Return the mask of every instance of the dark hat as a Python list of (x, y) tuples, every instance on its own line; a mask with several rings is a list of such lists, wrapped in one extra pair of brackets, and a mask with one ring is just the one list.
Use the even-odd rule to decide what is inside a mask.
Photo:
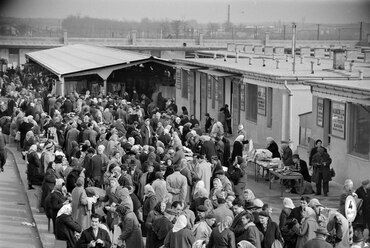
[(55, 162), (57, 164), (59, 164), (63, 162), (63, 156), (62, 155), (58, 155), (56, 156), (55, 157), (54, 163)]
[(353, 242), (356, 243), (363, 241), (364, 241), (364, 237), (363, 237), (362, 233), (357, 233), (357, 234), (353, 236)]
[(218, 160), (218, 156), (215, 155), (210, 158), (213, 159)]
[(163, 179), (164, 177), (163, 178), (163, 173), (159, 172), (156, 172), (155, 174), (155, 178), (158, 179)]
[(326, 228), (322, 227), (318, 227), (318, 228), (315, 232), (315, 233), (320, 234), (327, 235), (328, 237), (329, 234)]
[(209, 219), (216, 218), (215, 214), (212, 212), (208, 213), (205, 217), (207, 219)]
[(268, 217), (270, 217), (268, 213), (269, 212), (264, 211), (260, 211), (262, 212), (259, 212), (259, 216)]
[(220, 174), (225, 174), (225, 171), (222, 169), (220, 169), (216, 171), (215, 174), (215, 175)]
[(251, 210), (255, 208), (254, 203), (251, 201), (246, 201), (245, 205), (245, 209), (247, 210)]
[(201, 205), (197, 207), (197, 211), (200, 212), (206, 212), (208, 210), (206, 206), (202, 205)]
[(166, 213), (170, 215), (176, 215), (177, 214), (176, 211), (170, 208), (169, 208), (165, 210)]
[(369, 179), (365, 179), (367, 180), (362, 181), (362, 185), (365, 186), (369, 184), (370, 182), (370, 180)]

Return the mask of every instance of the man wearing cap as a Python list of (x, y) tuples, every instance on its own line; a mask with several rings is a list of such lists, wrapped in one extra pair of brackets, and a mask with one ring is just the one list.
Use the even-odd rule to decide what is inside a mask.
[(366, 228), (370, 229), (370, 181), (369, 179), (365, 179), (367, 180), (362, 181), (362, 185), (356, 190), (356, 194), (357, 194), (359, 199), (362, 199), (362, 206), (360, 212), (362, 212), (362, 214), (359, 213), (361, 219), (362, 216), (362, 223), (364, 227), (364, 229)]
[(282, 245), (283, 244), (283, 240), (278, 224), (272, 221), (270, 217), (268, 212), (262, 210), (259, 214), (259, 218), (260, 224), (257, 226), (260, 231), (264, 236), (263, 242), (262, 243), (262, 247), (266, 248), (270, 248), (274, 242), (276, 240), (280, 241)]
[(154, 234), (153, 241), (153, 248), (158, 248), (162, 246), (163, 246), (164, 240), (167, 235), (173, 227), (173, 223), (172, 223), (175, 217), (176, 213), (175, 211), (169, 208), (170, 209), (166, 209), (162, 217), (158, 219), (155, 219), (152, 226), (152, 229), (155, 235)]
[(209, 239), (212, 232), (212, 228), (215, 223), (216, 219), (215, 215), (211, 212), (210, 212), (202, 219), (196, 224), (194, 226), (192, 230), (192, 232), (195, 238), (195, 240), (201, 240), (205, 241), (206, 245), (209, 241)]
[(321, 227), (320, 227), (314, 232), (316, 233), (316, 237), (311, 240), (310, 240), (302, 247), (305, 248), (333, 248), (333, 246), (327, 242), (326, 241), (327, 236), (329, 236), (329, 234), (326, 229), (327, 228)]

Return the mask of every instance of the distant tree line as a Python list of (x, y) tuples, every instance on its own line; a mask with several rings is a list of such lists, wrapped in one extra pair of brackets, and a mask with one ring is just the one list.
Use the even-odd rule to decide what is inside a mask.
[[(159, 20), (152, 20), (148, 18), (144, 18), (139, 21), (101, 19), (89, 17), (82, 17), (78, 15), (72, 15), (62, 20), (54, 19), (43, 19), (37, 18), (33, 19), (19, 18), (0, 18), (0, 35), (44, 37), (59, 37), (63, 36), (63, 31), (67, 31), (69, 37), (104, 38), (129, 38), (133, 30), (135, 30), (137, 38), (152, 39), (195, 39), (202, 33), (205, 39), (226, 39), (245, 40), (250, 39), (263, 40), (268, 33), (269, 38), (273, 40), (290, 40), (292, 37), (292, 32), (291, 23), (284, 24), (280, 21), (275, 23), (247, 24), (221, 23), (199, 23), (195, 20), (171, 20), (167, 19)], [(370, 34), (370, 23), (334, 24), (316, 24), (302, 23), (297, 25), (297, 39), (306, 40), (367, 40), (367, 35)]]

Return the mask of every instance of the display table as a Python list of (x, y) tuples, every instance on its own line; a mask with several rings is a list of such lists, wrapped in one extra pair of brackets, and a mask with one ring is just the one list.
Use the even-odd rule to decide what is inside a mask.
[(263, 160), (253, 160), (248, 162), (252, 162), (254, 164), (255, 176), (255, 181), (258, 181), (259, 176), (257, 175), (259, 174), (258, 172), (261, 168), (262, 170), (262, 178), (265, 172), (268, 173), (269, 173), (270, 170), (279, 168), (281, 161)]
[(270, 184), (269, 188), (271, 189), (271, 187), (272, 181), (274, 177), (278, 177), (280, 182), (281, 188), (281, 197), (283, 196), (284, 190), (283, 180), (298, 180), (300, 186), (299, 195), (302, 195), (303, 189), (304, 191), (303, 182), (303, 177), (301, 173), (290, 171), (282, 171), (270, 169)]

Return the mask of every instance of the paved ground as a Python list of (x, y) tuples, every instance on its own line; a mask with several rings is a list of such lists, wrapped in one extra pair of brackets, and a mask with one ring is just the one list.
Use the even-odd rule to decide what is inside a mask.
[(0, 173), (0, 247), (5, 248), (13, 248), (17, 247), (28, 248), (37, 248), (42, 247), (36, 226), (31, 211), (27, 195), (25, 193), (25, 189), (23, 183), (20, 179), (20, 176), (13, 155), (9, 152), (7, 162), (4, 167), (4, 172)]
[[(26, 165), (20, 153), (15, 146), (8, 146), (9, 156), (5, 169), (5, 173), (0, 173), (0, 201), (0, 225), (7, 226), (7, 228), (1, 228), (0, 235), (0, 247), (39, 247), (50, 248), (54, 247), (55, 239), (53, 234), (48, 231), (48, 223), (45, 214), (39, 212), (37, 206), (37, 193), (38, 189), (32, 190), (27, 190), (27, 183), (25, 171)], [(277, 181), (272, 184), (272, 189), (269, 189), (269, 182), (263, 180), (255, 181), (253, 167), (248, 167), (248, 177), (242, 179), (246, 186), (252, 190), (257, 198), (260, 198), (264, 203), (268, 203), (273, 209), (273, 220), (277, 222), (282, 206), (282, 197), (291, 197), (293, 201), (298, 207), (300, 196), (296, 194), (284, 193), (284, 196), (280, 197), (280, 186)], [(321, 196), (317, 197), (323, 205), (333, 208), (337, 208), (339, 204), (339, 196), (343, 186), (331, 181), (329, 196), (325, 197)], [(34, 219), (36, 227), (29, 227), (21, 224), (24, 221), (32, 223)], [(315, 195), (308, 195), (314, 198)], [(22, 232), (21, 236), (17, 235)]]

